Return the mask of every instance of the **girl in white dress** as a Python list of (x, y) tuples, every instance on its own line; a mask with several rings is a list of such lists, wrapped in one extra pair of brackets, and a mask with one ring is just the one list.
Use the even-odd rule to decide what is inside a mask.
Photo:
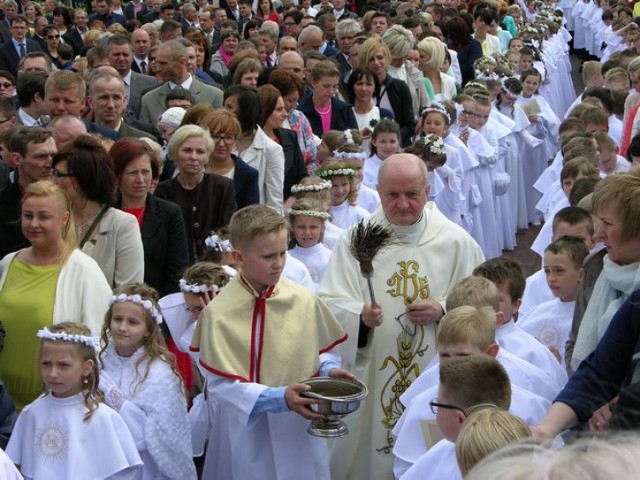
[(331, 250), (322, 244), (322, 238), (324, 233), (326, 221), (330, 219), (330, 215), (325, 211), (319, 201), (311, 199), (298, 199), (292, 206), (289, 212), (289, 216), (293, 239), (294, 247), (289, 250), (290, 255), (305, 264), (310, 274), (315, 287), (317, 287), (325, 273), (331, 254)]
[(25, 479), (133, 479), (138, 475), (142, 463), (134, 441), (125, 423), (115, 411), (101, 403), (102, 397), (98, 389), (99, 375), (95, 349), (99, 342), (85, 325), (63, 322), (38, 331), (38, 336), (41, 340), (40, 361), (40, 372), (47, 389), (46, 393), (24, 408), (15, 425), (6, 452), (13, 462), (19, 466)]
[(390, 156), (400, 151), (401, 141), (400, 127), (398, 123), (390, 119), (381, 119), (375, 126), (371, 138), (371, 155), (365, 162), (363, 176), (363, 183), (370, 188), (375, 189), (377, 185), (378, 173), (383, 161)]
[[(323, 179), (317, 176), (310, 176), (302, 179), (299, 184), (292, 186), (292, 192), (297, 199), (308, 198), (318, 200), (322, 205), (325, 212), (329, 212), (331, 201), (331, 191), (332, 185), (331, 181)], [(330, 222), (325, 222), (325, 228), (322, 243), (331, 250), (344, 230)]]
[(116, 290), (109, 303), (110, 307), (105, 317), (101, 338), (103, 347), (99, 357), (102, 367), (100, 387), (105, 393), (105, 402), (118, 411), (129, 427), (144, 463), (141, 479), (196, 479), (196, 473), (192, 458), (192, 449), (186, 401), (181, 379), (176, 370), (174, 356), (167, 350), (159, 326), (162, 320), (157, 304), (157, 293), (152, 288), (140, 283), (133, 283)]
[(331, 196), (329, 212), (332, 218), (331, 223), (343, 229), (348, 228), (362, 219), (366, 218), (370, 215), (365, 209), (357, 205), (358, 190), (357, 189), (355, 169), (343, 162), (333, 159), (327, 161), (325, 166), (316, 170), (316, 175), (321, 178), (331, 181), (332, 185), (330, 192)]

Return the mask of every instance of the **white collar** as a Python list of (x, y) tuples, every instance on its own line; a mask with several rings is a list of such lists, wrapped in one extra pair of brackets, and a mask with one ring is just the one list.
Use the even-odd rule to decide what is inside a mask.
[[(187, 90), (189, 90), (191, 86), (193, 81), (193, 78), (190, 74), (189, 76), (180, 86), (186, 89)], [(168, 86), (172, 89), (174, 88), (179, 85), (175, 83), (170, 81)]]

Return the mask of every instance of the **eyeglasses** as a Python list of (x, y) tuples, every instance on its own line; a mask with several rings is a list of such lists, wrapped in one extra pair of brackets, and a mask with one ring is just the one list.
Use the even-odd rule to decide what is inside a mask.
[(212, 135), (212, 140), (213, 138), (214, 142), (219, 142), (219, 141), (223, 142), (228, 145), (233, 144), (237, 139), (238, 138), (234, 135)]
[(439, 403), (437, 398), (436, 398), (429, 402), (429, 404), (430, 408), (433, 414), (437, 414), (439, 408), (447, 409), (451, 410), (455, 410), (459, 411), (463, 414), (466, 419), (467, 415), (465, 411), (465, 410), (459, 407), (452, 405), (441, 403)]
[(4, 83), (0, 83), (0, 87), (6, 89), (14, 86), (13, 85), (13, 84), (8, 82), (6, 83), (2, 82)]
[(61, 172), (54, 169), (52, 175), (55, 179), (59, 179), (73, 176), (73, 174), (69, 172)]
[(50, 39), (59, 39), (60, 37), (59, 33), (58, 35), (48, 35), (47, 38)]

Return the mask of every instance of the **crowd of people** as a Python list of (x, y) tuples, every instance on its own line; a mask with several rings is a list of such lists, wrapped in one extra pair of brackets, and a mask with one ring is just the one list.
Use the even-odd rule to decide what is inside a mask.
[[(8, 479), (322, 479), (593, 478), (625, 471), (639, 446), (631, 436), (603, 446), (599, 437), (640, 427), (638, 356), (640, 287), (640, 95), (636, 90), (640, 71), (640, 13), (634, 4), (604, 0), (468, 0), (386, 2), (379, 0), (185, 0), (94, 0), (85, 8), (71, 8), (53, 1), (4, 0), (0, 5), (0, 475)], [(306, 433), (309, 421), (322, 419), (303, 379), (318, 376), (363, 381), (369, 396), (345, 419), (350, 434), (329, 441)], [(541, 227), (531, 248), (542, 267), (527, 278), (520, 265), (503, 254), (515, 248), (518, 230)], [(570, 55), (579, 60), (584, 91), (575, 94)], [(583, 462), (584, 451), (602, 461)]]

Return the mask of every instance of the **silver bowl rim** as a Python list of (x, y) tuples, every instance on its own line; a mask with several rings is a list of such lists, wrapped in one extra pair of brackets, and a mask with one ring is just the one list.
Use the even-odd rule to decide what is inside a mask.
[(333, 377), (311, 377), (298, 382), (307, 385), (311, 385), (315, 383), (325, 383), (329, 381), (341, 383), (346, 383), (345, 382), (358, 385), (361, 389), (361, 391), (351, 395), (340, 397), (329, 397), (310, 391), (303, 391), (301, 394), (310, 398), (334, 402), (351, 402), (355, 400), (362, 400), (368, 396), (368, 389), (365, 383), (356, 378), (352, 379)]

